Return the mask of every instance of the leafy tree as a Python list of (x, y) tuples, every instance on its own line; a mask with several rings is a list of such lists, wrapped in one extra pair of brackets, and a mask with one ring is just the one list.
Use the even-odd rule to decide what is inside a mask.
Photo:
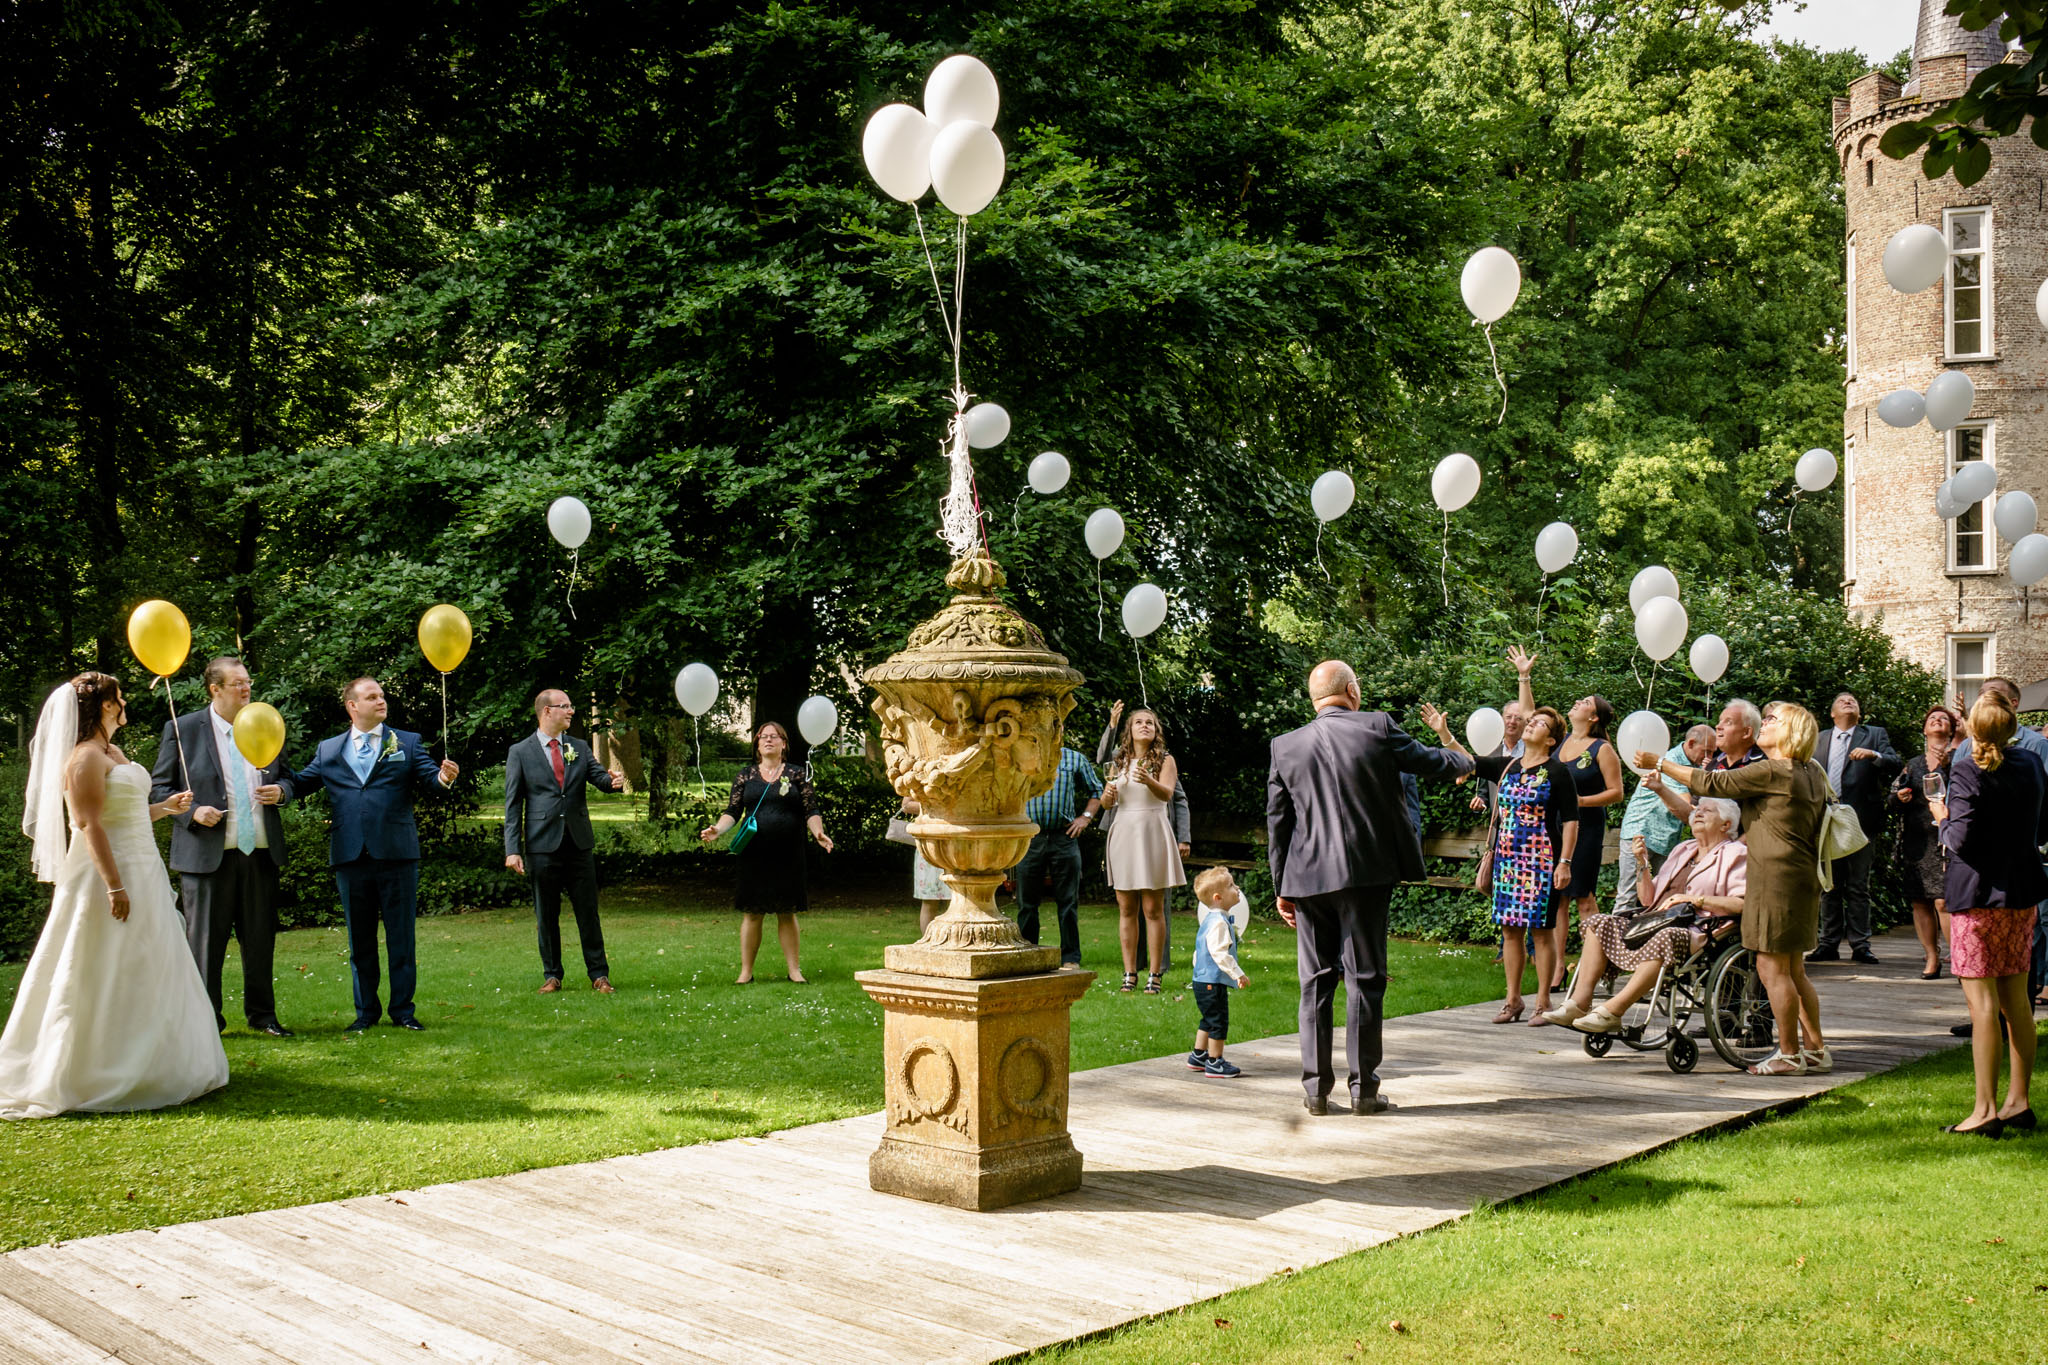
[(1880, 139), (1880, 150), (1897, 160), (1921, 151), (1923, 172), (1930, 181), (1952, 171), (1961, 186), (1975, 185), (1989, 170), (1994, 139), (2015, 135), (2029, 118), (2035, 120), (2028, 132), (2035, 144), (2048, 149), (2048, 96), (2042, 92), (2043, 76), (2048, 73), (2048, 4), (2040, 0), (1948, 0), (1944, 13), (1958, 17), (1963, 28), (1975, 32), (1997, 24), (1999, 37), (2010, 46), (2015, 40), (2023, 60), (1998, 63), (1979, 72), (1962, 95), (1939, 104), (1918, 118), (1893, 124)]

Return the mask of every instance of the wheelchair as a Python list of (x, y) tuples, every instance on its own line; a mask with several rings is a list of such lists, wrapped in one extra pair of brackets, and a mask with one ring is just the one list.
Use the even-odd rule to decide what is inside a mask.
[[(1595, 1058), (1607, 1056), (1616, 1041), (1639, 1052), (1662, 1051), (1671, 1072), (1690, 1073), (1699, 1061), (1700, 1047), (1688, 1027), (1696, 1016), (1702, 1019), (1709, 1043), (1725, 1063), (1741, 1071), (1763, 1061), (1775, 1051), (1775, 1021), (1756, 969), (1755, 955), (1740, 944), (1739, 930), (1732, 923), (1675, 967), (1664, 965), (1651, 989), (1625, 1011), (1616, 1032), (1584, 1035), (1584, 1052)], [(1608, 995), (1626, 974), (1610, 965), (1601, 984)]]

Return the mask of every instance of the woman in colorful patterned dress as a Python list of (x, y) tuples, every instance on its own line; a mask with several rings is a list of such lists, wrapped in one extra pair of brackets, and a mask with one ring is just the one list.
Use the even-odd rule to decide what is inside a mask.
[[(1523, 1016), (1522, 979), (1526, 958), (1523, 929), (1532, 930), (1537, 974), (1537, 1019), (1550, 1008), (1550, 994), (1557, 967), (1551, 928), (1557, 921), (1572, 879), (1572, 860), (1579, 829), (1578, 789), (1569, 769), (1555, 757), (1555, 747), (1568, 732), (1565, 721), (1553, 707), (1533, 707), (1523, 733), (1521, 754), (1474, 758), (1476, 776), (1498, 783), (1491, 871), (1494, 923), (1502, 928), (1506, 1001), (1492, 1022), (1511, 1025)], [(1433, 706), (1423, 713), (1448, 748), (1467, 753)]]

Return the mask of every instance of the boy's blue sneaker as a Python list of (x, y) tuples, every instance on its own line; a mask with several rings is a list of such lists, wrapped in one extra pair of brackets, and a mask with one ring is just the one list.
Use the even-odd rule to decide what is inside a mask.
[(1221, 1057), (1206, 1057), (1204, 1063), (1204, 1070), (1208, 1076), (1226, 1078), (1236, 1077), (1241, 1074), (1240, 1069)]
[(1188, 1069), (1192, 1071), (1206, 1071), (1207, 1053), (1199, 1049), (1191, 1049), (1186, 1060)]

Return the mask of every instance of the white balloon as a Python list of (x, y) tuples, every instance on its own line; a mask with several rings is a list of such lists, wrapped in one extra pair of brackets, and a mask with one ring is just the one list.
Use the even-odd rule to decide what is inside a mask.
[(838, 726), (838, 713), (836, 705), (827, 697), (813, 695), (800, 706), (797, 717), (798, 729), (805, 740), (812, 746), (822, 745), (832, 736)]
[(1126, 631), (1135, 638), (1143, 638), (1157, 630), (1164, 622), (1167, 612), (1167, 599), (1162, 590), (1152, 583), (1140, 583), (1129, 590), (1122, 603), (1122, 618)]
[(1930, 384), (1924, 395), (1925, 416), (1928, 424), (1938, 431), (1946, 431), (1969, 417), (1974, 401), (1974, 384), (1966, 373), (1951, 370), (1942, 372)]
[(1541, 570), (1546, 574), (1558, 572), (1572, 562), (1580, 545), (1575, 530), (1567, 523), (1558, 521), (1549, 524), (1540, 531), (1535, 542), (1535, 556)]
[(976, 404), (964, 413), (963, 422), (969, 445), (978, 449), (992, 448), (1007, 439), (1011, 429), (1011, 419), (1006, 409), (995, 403), (985, 402)]
[(1649, 770), (1634, 767), (1634, 758), (1639, 752), (1648, 751), (1661, 757), (1671, 749), (1671, 736), (1667, 723), (1657, 713), (1647, 710), (1639, 710), (1631, 713), (1622, 720), (1616, 733), (1615, 746), (1622, 760), (1642, 776)]
[(1800, 488), (1807, 492), (1818, 493), (1833, 483), (1838, 471), (1838, 461), (1832, 452), (1816, 448), (1808, 451), (1800, 457), (1795, 467), (1795, 478)]
[(2021, 586), (2030, 586), (2048, 575), (2048, 535), (2033, 533), (2024, 537), (2012, 547), (2009, 558), (2009, 571), (2014, 581)]
[(1938, 516), (1944, 519), (1952, 519), (1958, 516), (1968, 508), (1969, 504), (1956, 497), (1952, 479), (1943, 482), (1937, 490), (1935, 505)]
[(1981, 459), (1960, 464), (1949, 481), (1953, 498), (1965, 506), (1981, 502), (1990, 497), (1996, 489), (1997, 473), (1993, 466)]
[(551, 535), (566, 548), (576, 549), (587, 540), (591, 529), (591, 517), (587, 506), (580, 500), (572, 496), (565, 496), (555, 500), (547, 511), (547, 522)]
[(889, 197), (907, 203), (921, 198), (931, 185), (931, 149), (938, 129), (919, 110), (905, 103), (883, 105), (870, 117), (863, 134), (862, 151), (867, 170)]
[(1948, 246), (1939, 230), (1924, 224), (1915, 224), (1902, 229), (1891, 237), (1883, 253), (1882, 268), (1888, 283), (1898, 292), (1910, 294), (1923, 291), (1941, 280), (1946, 272), (1948, 260)]
[(931, 181), (943, 206), (961, 217), (969, 217), (983, 210), (1002, 186), (1007, 163), (1002, 143), (988, 127), (965, 120), (958, 120), (941, 127), (932, 144), (930, 156)]
[(1000, 97), (998, 85), (991, 69), (978, 59), (966, 54), (956, 54), (941, 61), (928, 76), (923, 93), (924, 113), (934, 125), (941, 127), (957, 121), (964, 121), (991, 129), (999, 113)]
[(1717, 681), (1724, 675), (1730, 659), (1729, 647), (1724, 639), (1716, 634), (1707, 633), (1695, 639), (1689, 652), (1689, 663), (1693, 672), (1701, 681), (1711, 684)]
[(1658, 564), (1641, 569), (1632, 581), (1629, 594), (1632, 612), (1639, 615), (1647, 601), (1660, 596), (1669, 597), (1676, 600), (1680, 595), (1678, 582), (1669, 569)]
[(1066, 457), (1058, 452), (1046, 451), (1034, 458), (1028, 470), (1028, 481), (1033, 490), (1043, 495), (1055, 494), (1067, 485), (1071, 475), (1071, 466)]
[(1491, 707), (1481, 707), (1472, 712), (1466, 721), (1465, 732), (1468, 745), (1473, 755), (1484, 756), (1492, 754), (1503, 742), (1505, 733), (1505, 721), (1501, 712)]
[(1089, 516), (1084, 527), (1084, 538), (1091, 553), (1098, 559), (1105, 559), (1116, 552), (1125, 538), (1125, 525), (1119, 513), (1111, 508), (1101, 508)]
[(1461, 292), (1468, 310), (1482, 323), (1490, 323), (1505, 315), (1517, 300), (1522, 281), (1518, 262), (1504, 249), (1491, 245), (1474, 253), (1465, 264), (1461, 277)]
[(1481, 482), (1481, 469), (1473, 457), (1463, 453), (1454, 453), (1443, 458), (1436, 467), (1432, 479), (1432, 494), (1437, 507), (1446, 512), (1455, 512), (1470, 503), (1479, 490)]
[(2048, 280), (2044, 280), (2042, 284), (2037, 291), (2035, 303), (2037, 316), (2041, 321), (2044, 328), (2048, 328)]
[(1353, 505), (1355, 498), (1355, 485), (1351, 477), (1343, 471), (1330, 470), (1317, 477), (1311, 489), (1311, 505), (1319, 521), (1329, 522), (1343, 515)]
[(719, 686), (717, 675), (708, 665), (699, 662), (687, 665), (678, 674), (675, 681), (675, 693), (679, 703), (687, 713), (693, 716), (701, 716), (716, 702)]
[(1673, 597), (1659, 595), (1646, 601), (1636, 615), (1636, 638), (1647, 657), (1660, 661), (1669, 658), (1683, 642), (1689, 623), (1684, 607)]
[(2038, 520), (2038, 510), (2034, 497), (2023, 491), (2013, 490), (2000, 497), (1994, 508), (1993, 521), (2000, 536), (2009, 542), (2016, 542), (2035, 531)]
[(1882, 421), (1895, 428), (1904, 428), (1916, 425), (1923, 420), (1926, 414), (1925, 400), (1919, 392), (1911, 389), (1900, 389), (1889, 392), (1880, 399), (1876, 405), (1877, 414)]

